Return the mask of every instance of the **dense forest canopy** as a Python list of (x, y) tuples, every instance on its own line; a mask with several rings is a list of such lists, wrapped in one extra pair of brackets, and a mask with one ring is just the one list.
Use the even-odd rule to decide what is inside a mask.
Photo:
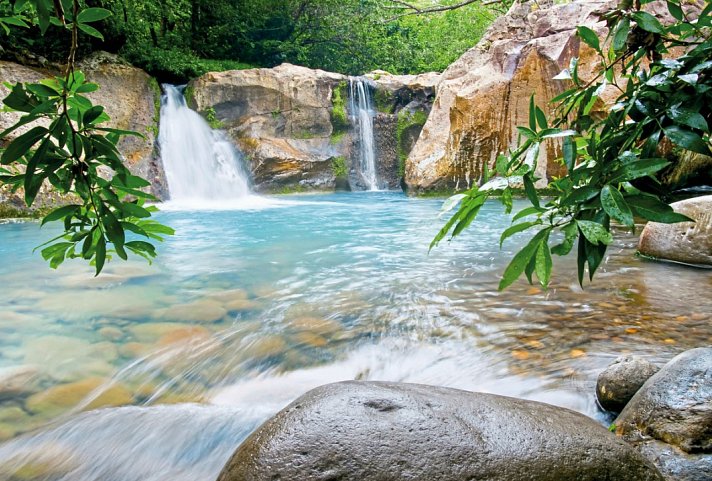
[[(381, 68), (394, 73), (414, 73), (443, 70), (467, 49), (475, 45), (493, 19), (506, 8), (505, 2), (486, 5), (476, 2), (455, 9), (421, 15), (397, 2), (386, 0), (123, 0), (87, 0), (85, 7), (104, 7), (114, 13), (99, 26), (103, 39), (83, 34), (79, 53), (85, 55), (94, 50), (106, 50), (118, 54), (162, 80), (182, 81), (211, 70), (221, 70), (254, 66), (269, 67), (285, 62), (349, 74), (358, 74)], [(29, 52), (52, 61), (63, 61), (66, 57), (66, 39), (61, 31), (50, 29), (44, 37), (34, 29), (14, 29), (10, 35), (0, 37), (3, 54)], [(0, 17), (11, 13), (11, 1), (3, 0), (0, 4)], [(415, 6), (426, 8), (433, 2), (421, 2)], [(446, 6), (459, 3), (451, 0), (439, 3)]]

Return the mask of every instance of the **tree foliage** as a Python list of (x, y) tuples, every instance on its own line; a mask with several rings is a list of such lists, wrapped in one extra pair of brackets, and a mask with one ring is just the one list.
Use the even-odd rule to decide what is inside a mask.
[[(514, 215), (512, 226), (503, 232), (501, 242), (520, 231), (534, 232), (533, 238), (515, 256), (503, 274), (499, 289), (507, 287), (523, 274), (532, 282), (534, 274), (543, 286), (548, 286), (552, 270), (552, 254), (564, 256), (577, 246), (578, 278), (582, 285), (587, 269), (590, 280), (604, 259), (607, 248), (613, 239), (612, 221), (633, 230), (635, 218), (664, 223), (672, 223), (691, 220), (674, 212), (667, 202), (670, 193), (657, 177), (672, 162), (662, 156), (662, 143), (668, 142), (676, 148), (710, 155), (710, 123), (712, 119), (712, 5), (708, 2), (702, 11), (679, 0), (667, 0), (667, 8), (674, 22), (666, 25), (640, 7), (647, 2), (621, 2), (617, 8), (602, 15), (610, 31), (602, 43), (594, 31), (584, 26), (578, 27), (578, 37), (596, 53), (602, 67), (592, 79), (580, 78), (578, 58), (573, 58), (569, 67), (555, 77), (571, 86), (552, 100), (556, 114), (551, 121), (531, 99), (528, 125), (517, 127), (521, 135), (518, 149), (497, 158), (494, 178), (446, 202), (445, 209), (459, 208), (432, 241), (431, 248), (447, 236), (457, 236), (472, 223), (485, 200), (497, 191), (510, 212), (512, 187), (522, 186), (531, 205)], [(567, 166), (568, 174), (550, 183), (556, 194), (550, 200), (540, 199), (534, 186), (537, 179), (534, 172), (541, 144), (562, 140), (562, 162)], [(601, 115), (601, 96), (614, 91), (619, 94), (611, 107)]]
[(146, 207), (143, 202), (155, 199), (141, 189), (150, 185), (147, 181), (132, 174), (123, 163), (116, 146), (122, 136), (139, 134), (103, 126), (109, 119), (102, 106), (93, 104), (84, 94), (98, 90), (98, 85), (86, 81), (84, 74), (73, 68), (80, 32), (98, 38), (102, 35), (93, 25), (111, 15), (108, 10), (100, 8), (80, 8), (78, 0), (31, 0), (15, 2), (11, 16), (1, 17), (0, 22), (3, 26), (28, 27), (33, 23), (44, 33), (51, 24), (58, 26), (70, 36), (66, 75), (33, 83), (5, 85), (12, 90), (3, 101), (5, 110), (22, 113), (19, 121), (0, 134), (1, 139), (12, 133), (25, 130), (6, 145), (0, 156), (0, 181), (16, 189), (23, 188), (26, 205), (31, 206), (42, 186), (48, 183), (60, 193), (73, 195), (77, 202), (57, 208), (44, 217), (42, 222), (63, 221), (64, 233), (42, 245), (42, 256), (55, 268), (67, 258), (82, 258), (92, 261), (98, 275), (113, 253), (125, 260), (130, 252), (150, 260), (156, 255), (155, 247), (148, 240), (161, 240), (173, 230), (149, 218), (156, 207)]
[[(445, 11), (423, 16), (410, 16), (389, 20), (398, 10), (393, 9), (396, 4), (387, 0), (186, 0), (86, 0), (87, 7), (104, 8), (114, 13), (102, 23), (102, 37), (83, 36), (78, 45), (79, 56), (99, 48), (119, 54), (163, 81), (184, 81), (209, 71), (255, 66), (270, 67), (285, 62), (350, 74), (359, 74), (379, 68), (396, 73), (413, 73), (444, 69), (466, 50), (474, 45), (497, 14), (497, 9), (474, 3), (453, 11)], [(0, 43), (7, 50), (24, 49), (54, 61), (65, 58), (68, 52), (66, 40), (57, 32), (50, 31), (41, 38), (33, 28), (15, 30)], [(7, 13), (9, 0), (1, 0), (0, 17)]]

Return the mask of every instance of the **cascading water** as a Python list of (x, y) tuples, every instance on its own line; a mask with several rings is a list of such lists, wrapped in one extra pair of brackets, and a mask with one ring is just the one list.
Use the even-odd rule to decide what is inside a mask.
[(371, 97), (366, 79), (351, 77), (349, 81), (350, 86), (349, 99), (349, 107), (351, 122), (358, 126), (359, 140), (359, 154), (360, 172), (368, 190), (379, 190), (380, 186), (377, 176), (373, 126), (373, 118), (375, 114)]
[(200, 115), (188, 107), (184, 99), (182, 87), (163, 84), (165, 93), (162, 97), (159, 141), (164, 168), (168, 182), (171, 201), (177, 204), (191, 206), (216, 202), (224, 202), (244, 198), (250, 194), (247, 176), (242, 167), (241, 156), (222, 131), (212, 129)]

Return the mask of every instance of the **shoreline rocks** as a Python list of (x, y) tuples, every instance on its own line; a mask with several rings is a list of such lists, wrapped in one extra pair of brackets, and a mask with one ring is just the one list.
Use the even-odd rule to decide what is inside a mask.
[(605, 410), (619, 413), (649, 378), (657, 372), (660, 368), (648, 361), (637, 356), (623, 356), (618, 358), (602, 372), (598, 375), (596, 387), (596, 396), (601, 407)]
[(480, 479), (492, 481), (569, 480), (663, 480), (652, 464), (593, 420), (575, 412), (541, 403), (488, 394), (468, 392), (454, 389), (403, 383), (350, 381), (321, 386), (305, 394), (258, 428), (237, 450), (220, 475), (217, 481), (304, 480), (416, 480), (447, 481)]
[(643, 255), (658, 259), (696, 265), (712, 266), (712, 195), (708, 195), (684, 200), (671, 204), (674, 210), (695, 220), (695, 222), (684, 222), (672, 224), (666, 224), (650, 222), (645, 226), (641, 234), (637, 250)]

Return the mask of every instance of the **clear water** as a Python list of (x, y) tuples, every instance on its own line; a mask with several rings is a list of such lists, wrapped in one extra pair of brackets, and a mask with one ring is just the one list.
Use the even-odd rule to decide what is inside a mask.
[[(486, 204), (478, 221), (463, 236), (428, 253), (427, 246), (443, 220), (437, 218), (441, 200), (411, 199), (397, 193), (369, 192), (268, 198), (230, 211), (168, 211), (158, 216), (178, 233), (161, 246), (159, 259), (153, 264), (112, 262), (105, 275), (93, 279), (90, 267), (74, 262), (52, 272), (31, 249), (52, 235), (52, 228), (26, 223), (0, 225), (2, 296), (0, 300), (0, 436), (0, 479), (13, 479), (9, 473), (34, 469), (45, 474), (34, 479), (101, 481), (213, 480), (236, 446), (262, 421), (310, 388), (331, 381), (359, 379), (419, 382), (539, 400), (567, 407), (607, 422), (594, 403), (593, 390), (596, 374), (620, 353), (637, 353), (660, 363), (682, 350), (712, 343), (711, 271), (645, 261), (634, 256), (635, 238), (627, 233), (613, 246), (594, 284), (582, 292), (576, 285), (574, 259), (557, 259), (552, 289), (545, 292), (521, 282), (504, 292), (496, 291), (499, 275), (517, 248), (528, 239), (523, 234), (498, 249), (498, 235), (509, 222), (498, 203)], [(3, 376), (22, 368), (31, 375), (24, 392), (2, 395)], [(59, 405), (47, 402), (57, 385), (72, 390)], [(97, 405), (125, 403), (132, 406), (89, 410)]]
[(360, 175), (368, 190), (375, 191), (381, 188), (377, 175), (376, 162), (375, 141), (373, 125), (373, 119), (375, 112), (367, 78), (350, 77), (349, 82), (349, 109), (351, 122), (357, 126), (358, 132), (358, 148)]

